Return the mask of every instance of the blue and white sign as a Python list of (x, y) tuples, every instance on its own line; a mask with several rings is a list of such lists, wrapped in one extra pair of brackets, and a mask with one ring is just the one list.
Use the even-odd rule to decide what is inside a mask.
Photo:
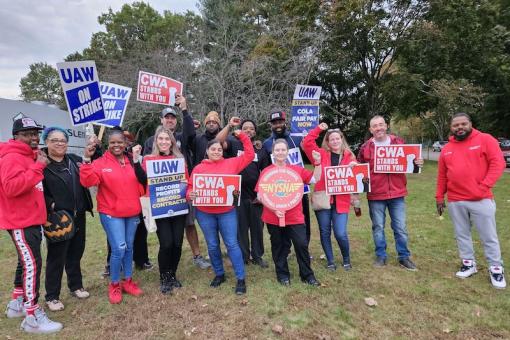
[(319, 86), (297, 85), (294, 93), (291, 110), (291, 135), (298, 136), (304, 136), (319, 124), (319, 101), (321, 93), (321, 87)]
[(118, 126), (122, 126), (123, 121), (132, 89), (128, 87), (106, 82), (100, 82), (100, 89), (104, 107), (106, 119), (95, 123), (111, 127)]
[[(291, 165), (296, 165), (304, 168), (304, 164), (300, 149), (297, 147), (293, 148), (290, 148), (289, 151), (287, 158), (287, 163)], [(305, 184), (304, 187), (304, 194), (308, 194), (310, 192), (310, 188), (309, 185)], [(271, 160), (273, 164), (275, 163), (273, 154), (271, 154)]]
[(186, 214), (188, 213), (188, 204), (186, 200), (187, 181), (185, 175), (185, 161), (183, 158), (161, 159), (147, 160), (146, 163), (151, 211), (152, 217), (156, 219)]
[(75, 126), (81, 125), (105, 119), (105, 113), (100, 91), (97, 69), (94, 61), (79, 61), (75, 62), (67, 62), (57, 63), (57, 67), (62, 86), (71, 118), (71, 122)]

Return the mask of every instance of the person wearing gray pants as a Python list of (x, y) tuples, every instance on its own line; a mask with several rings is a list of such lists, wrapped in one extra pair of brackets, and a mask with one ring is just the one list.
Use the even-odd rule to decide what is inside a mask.
[(495, 216), (496, 206), (491, 189), (501, 176), (506, 165), (496, 139), (473, 128), (470, 117), (464, 113), (457, 113), (452, 118), (450, 128), (452, 136), (441, 152), (439, 159), (436, 194), (437, 213), (441, 216), (445, 208), (444, 195), (447, 194), (448, 202), (448, 211), (454, 226), (458, 249), (462, 262), (461, 268), (455, 275), (460, 278), (468, 278), (477, 272), (471, 230), (472, 224), (476, 225), (489, 267), (489, 275), (492, 285), (496, 288), (502, 289), (506, 287), (503, 265), (497, 232)]

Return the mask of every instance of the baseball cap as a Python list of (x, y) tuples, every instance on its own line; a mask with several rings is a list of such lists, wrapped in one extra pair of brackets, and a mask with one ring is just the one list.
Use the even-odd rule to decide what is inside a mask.
[(166, 107), (168, 108), (164, 108), (161, 112), (160, 115), (162, 118), (169, 114), (174, 115), (172, 116), (177, 117), (177, 113), (176, 112), (173, 108), (169, 107)]
[(37, 124), (32, 118), (28, 117), (21, 117), (23, 118), (16, 119), (13, 124), (12, 133), (14, 135), (19, 132), (21, 131), (32, 130), (43, 130), (43, 127)]
[(275, 120), (285, 120), (286, 118), (286, 113), (283, 111), (277, 111), (269, 114), (269, 121), (271, 122)]

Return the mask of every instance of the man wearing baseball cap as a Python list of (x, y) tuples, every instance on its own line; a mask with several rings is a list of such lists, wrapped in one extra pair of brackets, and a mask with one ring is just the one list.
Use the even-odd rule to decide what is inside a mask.
[(7, 305), (6, 314), (8, 318), (25, 317), (21, 324), (21, 329), (29, 333), (49, 333), (58, 332), (62, 327), (61, 323), (51, 321), (38, 304), (41, 267), (42, 263), (40, 245), (42, 240), (41, 225), (46, 223), (46, 208), (44, 198), (42, 181), (44, 169), (48, 163), (48, 159), (42, 151), (38, 150), (40, 126), (32, 119), (27, 116), (14, 121), (12, 132), (14, 138), (0, 145), (0, 228), (8, 231), (15, 245), (18, 255), (18, 265), (15, 273), (14, 288), (11, 301)]

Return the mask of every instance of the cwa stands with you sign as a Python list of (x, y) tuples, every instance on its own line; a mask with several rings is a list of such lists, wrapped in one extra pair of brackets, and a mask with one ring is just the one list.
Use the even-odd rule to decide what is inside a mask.
[(196, 192), (197, 196), (193, 201), (193, 206), (240, 206), (241, 184), (241, 175), (228, 175), (206, 174), (193, 174), (193, 191)]
[(180, 82), (168, 77), (143, 71), (139, 71), (139, 74), (137, 90), (137, 100), (139, 101), (165, 105), (175, 105), (175, 100), (176, 94), (182, 95), (183, 87), (183, 83)]
[(360, 164), (352, 166), (335, 166), (325, 167), (323, 174), (325, 177), (325, 189), (327, 195), (350, 194), (368, 192), (370, 191), (370, 172), (368, 163)]
[(414, 163), (416, 159), (421, 159), (421, 144), (391, 144), (393, 145), (379, 146), (375, 145), (374, 156), (374, 173), (399, 173), (403, 174), (408, 173), (421, 173), (421, 168)]

